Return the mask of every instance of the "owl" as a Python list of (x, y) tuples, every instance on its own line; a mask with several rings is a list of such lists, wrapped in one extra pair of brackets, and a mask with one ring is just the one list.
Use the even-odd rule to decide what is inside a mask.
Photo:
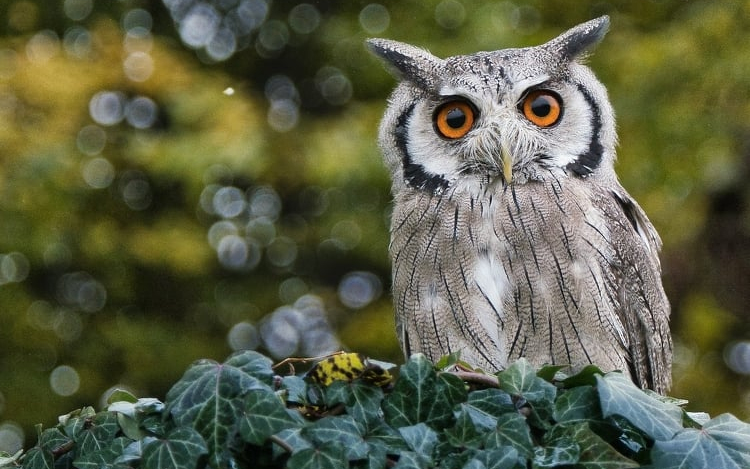
[(393, 209), (391, 231), (392, 288), (399, 339), (406, 356), (419, 352), (434, 360), (457, 351), (463, 361), (487, 371), (501, 370), (522, 356), (536, 366), (547, 364), (570, 366), (573, 371), (593, 363), (605, 371), (620, 370), (641, 387), (664, 393), (671, 384), (672, 345), (669, 328), (670, 308), (661, 283), (660, 238), (643, 210), (621, 185), (614, 170), (616, 137), (614, 114), (605, 88), (582, 62), (586, 54), (601, 41), (610, 25), (606, 16), (579, 25), (540, 46), (473, 53), (442, 59), (412, 45), (384, 39), (368, 39), (368, 48), (385, 62), (400, 82), (391, 97), (379, 130), (379, 143), (392, 178)]

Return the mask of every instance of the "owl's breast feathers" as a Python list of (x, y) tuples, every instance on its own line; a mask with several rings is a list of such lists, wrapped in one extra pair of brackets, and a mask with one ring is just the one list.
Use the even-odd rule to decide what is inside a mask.
[(616, 192), (591, 184), (572, 184), (569, 177), (519, 185), (483, 184), (451, 187), (441, 196), (413, 189), (396, 194), (392, 231), (393, 291), (399, 331), (406, 353), (422, 352), (435, 360), (448, 353), (460, 351), (463, 360), (487, 370), (500, 370), (517, 357), (525, 357), (536, 364), (570, 364), (577, 369), (592, 362), (605, 370), (622, 370), (641, 386), (664, 392), (670, 385), (671, 343), (668, 326), (669, 306), (661, 286), (657, 236), (646, 216), (618, 184)]

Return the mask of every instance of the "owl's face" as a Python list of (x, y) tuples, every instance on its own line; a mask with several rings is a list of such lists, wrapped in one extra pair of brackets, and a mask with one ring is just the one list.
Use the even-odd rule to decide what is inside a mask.
[(391, 64), (402, 81), (391, 98), (389, 107), (380, 129), (380, 140), (389, 167), (393, 173), (394, 191), (408, 187), (438, 194), (462, 182), (498, 182), (518, 184), (560, 176), (606, 179), (614, 178), (613, 165), (616, 138), (613, 114), (604, 89), (589, 69), (576, 61), (588, 50), (599, 42), (606, 32), (609, 22), (606, 16), (580, 25), (541, 46), (518, 49), (507, 49), (441, 59), (413, 46), (389, 40), (373, 39), (368, 42), (371, 50)]

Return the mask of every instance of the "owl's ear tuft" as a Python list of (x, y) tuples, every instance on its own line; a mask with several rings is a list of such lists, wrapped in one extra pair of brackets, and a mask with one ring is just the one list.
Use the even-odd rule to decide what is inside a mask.
[(374, 38), (366, 41), (367, 48), (386, 63), (388, 69), (396, 78), (411, 81), (421, 86), (429, 88), (436, 71), (444, 67), (445, 61), (420, 48), (401, 42), (385, 39)]
[(610, 25), (609, 17), (605, 15), (574, 27), (542, 46), (558, 52), (562, 56), (571, 61), (585, 54), (595, 47), (603, 38), (606, 34)]

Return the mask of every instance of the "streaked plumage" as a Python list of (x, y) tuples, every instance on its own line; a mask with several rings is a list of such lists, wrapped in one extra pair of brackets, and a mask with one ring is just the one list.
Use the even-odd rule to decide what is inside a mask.
[(638, 384), (664, 393), (669, 387), (672, 349), (668, 323), (669, 306), (661, 284), (659, 259), (660, 239), (646, 215), (619, 183), (613, 168), (616, 140), (614, 117), (605, 89), (579, 58), (602, 39), (610, 22), (603, 17), (575, 27), (541, 47), (502, 50), (440, 59), (421, 49), (395, 41), (370, 39), (369, 48), (393, 67), (401, 82), (393, 94), (380, 129), (380, 144), (393, 181), (394, 206), (390, 250), (393, 266), (393, 292), (399, 338), (406, 354), (421, 352), (434, 359), (459, 350), (464, 361), (487, 370), (499, 370), (518, 357), (527, 357), (533, 364), (570, 364), (576, 369), (593, 362), (606, 370), (622, 369)]

